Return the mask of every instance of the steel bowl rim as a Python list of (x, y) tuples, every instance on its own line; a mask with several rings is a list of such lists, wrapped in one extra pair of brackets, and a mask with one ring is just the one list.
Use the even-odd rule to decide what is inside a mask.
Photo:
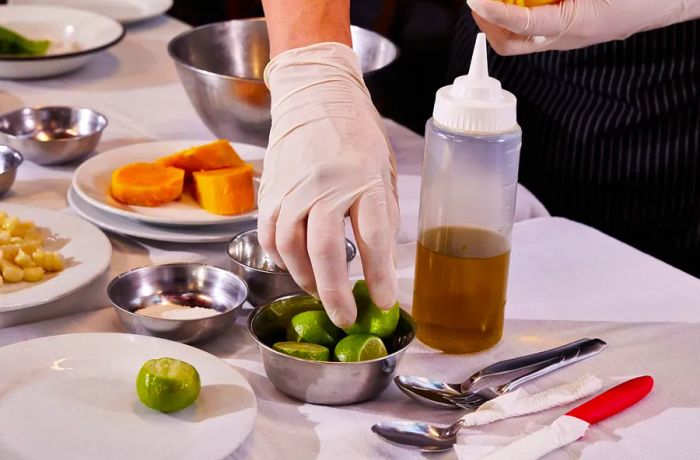
[[(144, 318), (155, 321), (174, 322), (189, 322), (189, 323), (214, 319), (228, 315), (241, 309), (243, 305), (247, 301), (249, 290), (247, 283), (243, 278), (227, 270), (212, 265), (201, 263), (176, 263), (148, 265), (134, 268), (121, 273), (111, 280), (107, 287), (107, 296), (112, 306), (130, 316), (142, 319)], [(191, 265), (203, 267), (224, 273), (231, 276), (242, 284), (245, 295), (240, 303), (228, 310), (217, 315), (203, 318), (185, 319), (159, 318), (140, 315), (130, 311), (115, 302), (110, 294), (113, 287), (117, 283), (122, 279), (134, 273), (159, 267), (187, 266)]]
[(295, 297), (300, 297), (299, 293), (294, 294), (288, 294), (275, 298), (256, 307), (253, 310), (249, 315), (247, 321), (247, 331), (260, 348), (272, 353), (280, 357), (315, 365), (355, 366), (377, 363), (397, 357), (405, 352), (415, 340), (417, 327), (415, 321), (409, 313), (399, 307), (401, 317), (408, 321), (414, 335), (409, 342), (403, 347), (384, 357), (375, 359), (355, 362), (319, 361), (308, 360), (285, 354), (275, 350), (261, 341), (257, 336), (253, 330), (252, 324), (254, 319), (265, 309), (269, 308), (270, 304), (279, 301)]
[[(226, 245), (226, 253), (231, 261), (244, 268), (259, 273), (270, 275), (283, 275), (289, 277), (292, 275), (287, 271), (279, 271), (273, 272), (250, 266), (233, 257), (231, 253), (230, 249), (235, 240), (249, 233), (258, 232), (257, 228), (252, 228), (254, 229), (245, 230), (235, 235)], [(357, 257), (357, 248), (355, 244), (347, 238), (345, 238), (346, 248), (350, 247), (351, 249), (350, 257), (347, 261), (348, 264)]]
[(0, 176), (6, 173), (10, 173), (15, 171), (21, 166), (24, 161), (24, 157), (20, 152), (13, 148), (4, 144), (0, 144), (0, 147), (3, 147), (10, 152), (4, 152), (10, 154), (18, 161), (15, 165), (10, 168), (0, 172)]
[(44, 141), (36, 139), (17, 136), (0, 129), (0, 134), (8, 138), (22, 142), (30, 141), (45, 144), (56, 142), (57, 143), (67, 143), (84, 139), (87, 139), (100, 134), (105, 130), (109, 123), (107, 117), (101, 113), (93, 109), (86, 107), (60, 106), (41, 106), (37, 107), (25, 107), (12, 111), (0, 114), (0, 119), (5, 119), (10, 116), (23, 111), (28, 110), (35, 112), (42, 110), (53, 109), (68, 109), (74, 112), (82, 110), (85, 110), (96, 116), (101, 122), (100, 127), (94, 131), (88, 134), (81, 134), (69, 138), (55, 139)]
[[(197, 73), (233, 81), (253, 82), (265, 84), (264, 79), (241, 77), (213, 72), (208, 70), (201, 69), (183, 61), (174, 51), (174, 43), (183, 37), (202, 29), (214, 27), (234, 22), (266, 22), (265, 17), (252, 17), (254, 18), (236, 19), (216, 22), (202, 25), (182, 32), (170, 40), (167, 47), (169, 56), (171, 57), (177, 66), (181, 66)], [(399, 47), (390, 39), (374, 31), (357, 26), (351, 25), (351, 30), (356, 29), (368, 34), (377, 36), (391, 45), (395, 52), (393, 58), (382, 67), (366, 72), (362, 72), (363, 77), (368, 77), (374, 74), (385, 70), (392, 65), (399, 59), (401, 52)]]
[(383, 66), (379, 68), (366, 72), (362, 72), (363, 78), (365, 78), (386, 70), (391, 66), (394, 65), (399, 58), (401, 53), (400, 48), (390, 39), (375, 31), (361, 27), (353, 25), (350, 26), (351, 29), (356, 29), (368, 34), (377, 36), (391, 45), (395, 52), (395, 54), (392, 59)]
[(264, 79), (241, 77), (213, 72), (208, 70), (201, 69), (183, 61), (174, 51), (174, 44), (181, 39), (188, 35), (204, 29), (211, 28), (234, 22), (265, 22), (265, 17), (253, 17), (255, 18), (236, 19), (211, 23), (198, 26), (180, 33), (170, 40), (167, 47), (169, 55), (176, 65), (184, 67), (195, 72), (211, 76), (234, 81), (252, 82), (264, 84)]

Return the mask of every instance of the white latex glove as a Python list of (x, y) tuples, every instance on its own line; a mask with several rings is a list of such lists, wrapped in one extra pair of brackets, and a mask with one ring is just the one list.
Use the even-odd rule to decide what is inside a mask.
[[(559, 4), (539, 6), (528, 8), (504, 3), (498, 0), (467, 0), (478, 26), (487, 36), (489, 42), (496, 52), (502, 55), (515, 55), (550, 50), (567, 50), (580, 48), (609, 41), (625, 39), (635, 33), (659, 28), (700, 17), (700, 0), (561, 0)], [(697, 46), (689, 43), (688, 46)]]
[(356, 307), (348, 279), (344, 234), (344, 218), (350, 216), (365, 275), (372, 298), (380, 307), (392, 307), (398, 294), (394, 260), (396, 235), (399, 223), (395, 159), (384, 130), (381, 118), (373, 105), (364, 82), (357, 57), (350, 47), (337, 43), (322, 43), (285, 52), (274, 58), (265, 69), (265, 80), (272, 97), (272, 125), (259, 194), (258, 232), (261, 245), (279, 265), (286, 267), (300, 286), (321, 299), (331, 319), (339, 326), (352, 325), (356, 316)]

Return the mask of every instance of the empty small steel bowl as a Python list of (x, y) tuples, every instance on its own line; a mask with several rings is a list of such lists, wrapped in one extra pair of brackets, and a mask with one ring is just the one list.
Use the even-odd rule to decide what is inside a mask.
[(13, 149), (3, 145), (0, 145), (0, 197), (6, 194), (11, 188), (15, 180), (17, 170), (23, 161), (23, 157), (20, 153)]
[[(107, 293), (121, 322), (129, 332), (187, 343), (203, 341), (213, 337), (229, 329), (233, 324), (247, 296), (247, 287), (245, 281), (229, 271), (204, 264), (190, 263), (177, 263), (147, 266), (128, 271), (116, 277), (108, 286)], [(135, 313), (140, 309), (152, 306), (173, 304), (189, 307), (211, 308), (219, 312), (217, 315), (199, 319), (171, 319), (151, 317)]]
[(296, 399), (310, 403), (328, 405), (341, 405), (357, 403), (373, 398), (383, 391), (391, 383), (397, 367), (405, 351), (415, 338), (416, 326), (410, 315), (401, 309), (398, 326), (393, 336), (384, 342), (389, 353), (387, 357), (361, 362), (330, 362), (305, 360), (281, 353), (271, 348), (274, 343), (286, 340), (286, 329), (293, 316), (303, 311), (323, 309), (322, 305), (319, 301), (308, 295), (292, 295), (280, 298), (256, 308), (248, 319), (248, 329), (252, 337), (258, 344), (267, 377), (278, 390)]
[[(168, 46), (169, 54), (175, 62), (178, 75), (191, 102), (201, 119), (214, 135), (221, 138), (240, 139), (242, 132), (255, 139), (266, 140), (270, 130), (270, 94), (263, 80), (263, 73), (270, 56), (268, 33), (265, 18), (248, 18), (204, 25), (184, 32), (171, 40)], [(379, 95), (385, 91), (386, 83), (381, 75), (398, 57), (398, 48), (388, 39), (372, 31), (353, 26), (351, 30), (353, 46), (358, 55), (365, 80), (373, 95)]]
[(27, 160), (42, 165), (58, 165), (74, 161), (94, 151), (98, 144), (103, 131), (107, 125), (107, 118), (99, 113), (87, 108), (55, 107), (43, 107), (39, 108), (26, 108), (0, 115), (0, 144), (5, 144), (21, 152)]
[[(263, 250), (259, 244), (256, 229), (252, 229), (238, 234), (228, 244), (227, 252), (232, 262), (231, 270), (246, 281), (249, 289), (248, 300), (251, 305), (257, 306), (284, 295), (303, 292), (288, 272), (278, 267)], [(353, 260), (356, 254), (356, 249), (352, 242), (346, 239), (346, 255), (348, 264)]]

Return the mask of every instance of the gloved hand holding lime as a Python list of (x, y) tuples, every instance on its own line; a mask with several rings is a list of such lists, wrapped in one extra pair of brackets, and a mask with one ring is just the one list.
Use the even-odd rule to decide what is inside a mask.
[(201, 385), (199, 374), (193, 366), (183, 361), (171, 358), (161, 358), (148, 360), (140, 370), (136, 379), (136, 388), (139, 399), (143, 404), (152, 409), (167, 413), (183, 409), (194, 403), (200, 393)]
[(399, 319), (399, 306), (398, 302), (388, 310), (382, 310), (371, 299), (366, 281), (358, 280), (353, 289), (353, 293), (357, 307), (357, 316), (355, 324), (343, 330), (348, 334), (371, 334), (381, 338), (388, 338), (393, 334), (397, 326)]

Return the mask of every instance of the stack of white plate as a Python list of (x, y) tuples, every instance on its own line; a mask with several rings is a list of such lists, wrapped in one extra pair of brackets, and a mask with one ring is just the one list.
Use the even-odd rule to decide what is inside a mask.
[[(207, 140), (183, 140), (135, 144), (118, 148), (96, 155), (82, 164), (75, 173), (68, 197), (69, 204), (79, 215), (103, 229), (128, 236), (159, 241), (182, 243), (210, 243), (230, 240), (236, 233), (255, 227), (257, 211), (231, 216), (221, 216), (207, 213), (188, 195), (175, 202), (156, 207), (145, 207), (125, 205), (115, 200), (110, 193), (111, 176), (114, 170), (129, 163), (140, 162), (152, 162), (159, 158), (196, 145), (205, 144)], [(256, 191), (265, 148), (246, 144), (231, 143), (243, 160), (254, 165)]]

